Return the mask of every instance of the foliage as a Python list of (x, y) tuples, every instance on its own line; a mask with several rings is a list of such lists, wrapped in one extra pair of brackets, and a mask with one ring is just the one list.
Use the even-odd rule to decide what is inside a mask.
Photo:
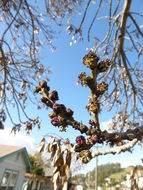
[[(105, 184), (106, 179), (109, 183), (108, 186), (112, 187), (116, 185), (122, 183), (120, 182), (126, 181), (126, 175), (129, 174), (131, 175), (131, 182), (134, 190), (135, 185), (137, 188), (138, 172), (143, 170), (143, 167), (141, 166), (136, 167), (130, 166), (126, 168), (121, 168), (120, 164), (118, 163), (109, 163), (111, 164), (107, 164), (98, 166), (98, 186), (103, 187), (101, 188), (106, 189)], [(90, 188), (94, 188), (95, 178), (95, 169), (92, 171), (87, 173), (86, 176), (81, 174), (75, 176), (71, 179), (76, 183), (81, 184), (85, 187), (86, 190), (87, 186), (90, 186)]]
[(44, 168), (43, 170), (44, 166), (44, 163), (40, 153), (36, 153), (33, 155), (29, 155), (29, 157), (31, 165), (31, 173), (33, 174), (40, 175), (44, 175)]
[[(107, 164), (98, 166), (98, 185), (100, 186), (104, 186), (105, 182), (106, 177), (107, 178), (110, 178), (111, 174), (115, 174), (122, 171), (122, 169), (119, 163), (110, 163), (112, 164)], [(90, 175), (90, 180), (93, 181), (95, 180), (95, 172), (94, 170), (89, 174), (86, 175)]]

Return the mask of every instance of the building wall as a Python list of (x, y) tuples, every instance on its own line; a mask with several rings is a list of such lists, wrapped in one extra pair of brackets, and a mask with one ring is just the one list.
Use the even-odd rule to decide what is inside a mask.
[(26, 162), (25, 162), (23, 153), (17, 153), (13, 154), (4, 158), (0, 163), (0, 184), (2, 179), (2, 178), (6, 169), (15, 170), (13, 171), (18, 171), (18, 177), (16, 185), (15, 190), (20, 190), (22, 186), (24, 179), (24, 175), (26, 172)]
[[(53, 186), (51, 182), (48, 180), (47, 181), (43, 180), (28, 179), (28, 182), (29, 186), (28, 184), (26, 190), (53, 190)], [(32, 187), (31, 185), (32, 182)]]

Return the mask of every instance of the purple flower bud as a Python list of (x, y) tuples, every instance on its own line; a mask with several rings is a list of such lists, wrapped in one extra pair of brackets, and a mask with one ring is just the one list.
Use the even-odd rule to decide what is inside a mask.
[(53, 101), (56, 102), (54, 101), (59, 100), (58, 93), (56, 90), (54, 90), (49, 94), (49, 98)]
[(89, 120), (89, 124), (92, 126), (95, 126), (95, 122), (93, 120)]
[(84, 144), (86, 142), (85, 137), (81, 135), (82, 136), (77, 136), (76, 139), (76, 143), (79, 144)]
[(59, 126), (59, 120), (57, 116), (51, 119), (51, 124), (54, 126)]
[(56, 102), (53, 106), (54, 113), (55, 111), (58, 115), (58, 113), (62, 113), (66, 111), (66, 107), (62, 104), (56, 104)]

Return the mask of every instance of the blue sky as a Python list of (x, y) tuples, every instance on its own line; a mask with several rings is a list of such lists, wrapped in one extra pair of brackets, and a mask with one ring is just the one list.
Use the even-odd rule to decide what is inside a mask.
[[(90, 49), (94, 44), (93, 40), (90, 43), (85, 39), (82, 41), (72, 45), (72, 46), (68, 45), (70, 44), (71, 36), (67, 36), (66, 25), (58, 35), (57, 33), (57, 39), (53, 40), (57, 48), (53, 53), (49, 48), (45, 48), (41, 49), (40, 53), (41, 61), (45, 66), (50, 67), (52, 72), (49, 76), (50, 80), (48, 83), (51, 89), (56, 89), (59, 94), (59, 103), (64, 103), (68, 107), (70, 107), (74, 112), (74, 118), (88, 125), (88, 120), (91, 118), (85, 108), (87, 103), (89, 94), (89, 90), (80, 86), (77, 86), (76, 82), (77, 82), (79, 72), (88, 71), (82, 64), (82, 57), (87, 54)], [(41, 110), (36, 110), (35, 105), (30, 104), (27, 108), (30, 115), (33, 114), (36, 116), (38, 115), (42, 122), (40, 131), (36, 128), (31, 132), (30, 137), (36, 140), (36, 142), (40, 142), (40, 141), (45, 134), (55, 134), (60, 136), (64, 138), (69, 138), (74, 143), (76, 136), (80, 134), (78, 131), (76, 131), (70, 127), (68, 128), (66, 133), (60, 133), (59, 130), (51, 125), (50, 120), (48, 116), (49, 111), (44, 108)], [(143, 156), (143, 150), (136, 146), (135, 150), (133, 154), (129, 153), (122, 153), (121, 155), (113, 156), (112, 155), (104, 156), (99, 157), (99, 164), (104, 164), (108, 162), (122, 162), (123, 166), (133, 164), (141, 164), (141, 159)], [(112, 113), (101, 112), (100, 117), (100, 122), (107, 122), (112, 118)], [(94, 27), (94, 32), (96, 31), (102, 35), (104, 35), (106, 25), (102, 26), (102, 20)], [(90, 15), (87, 16), (87, 22), (91, 16), (94, 12), (94, 5), (92, 6)], [(81, 16), (77, 16), (76, 20), (74, 21), (77, 25), (81, 20)], [(92, 168), (95, 161), (94, 159), (87, 167)], [(5, 126), (10, 127), (11, 125), (8, 119)], [(138, 3), (142, 1), (138, 0), (137, 4), (134, 6), (138, 7)], [(87, 26), (84, 26), (84, 34)], [(104, 15), (108, 14), (105, 9)], [(40, 96), (36, 96), (40, 99)]]

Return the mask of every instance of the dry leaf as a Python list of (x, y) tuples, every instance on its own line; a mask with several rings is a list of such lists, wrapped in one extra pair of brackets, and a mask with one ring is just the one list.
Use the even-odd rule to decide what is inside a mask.
[(46, 139), (44, 138), (43, 138), (40, 143), (40, 148), (39, 149), (40, 153), (44, 151)]

